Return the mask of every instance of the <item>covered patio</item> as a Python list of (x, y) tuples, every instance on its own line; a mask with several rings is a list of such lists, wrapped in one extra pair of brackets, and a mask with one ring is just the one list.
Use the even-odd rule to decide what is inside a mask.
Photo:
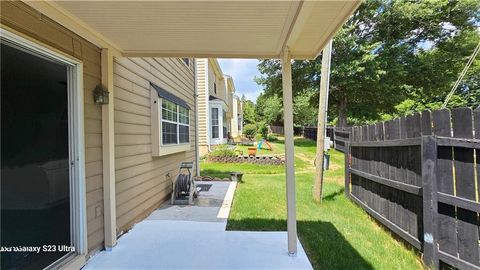
[(297, 256), (293, 257), (286, 256), (286, 232), (260, 232), (226, 231), (226, 224), (237, 182), (196, 182), (207, 190), (200, 192), (196, 205), (172, 206), (169, 202), (165, 203), (145, 220), (135, 225), (133, 229), (120, 238), (115, 248), (111, 251), (105, 251), (101, 252), (91, 259), (84, 269), (147, 269), (151, 268), (180, 269), (313, 269), (299, 241)]
[[(284, 123), (286, 160), (286, 180), (288, 233), (222, 232), (208, 238), (210, 242), (218, 243), (217, 250), (211, 252), (249, 254), (249, 258), (230, 256), (239, 260), (203, 262), (201, 254), (212, 254), (207, 250), (214, 247), (203, 241), (194, 241), (200, 245), (189, 253), (166, 245), (155, 245), (156, 241), (173, 241), (171, 230), (177, 230), (178, 226), (158, 220), (149, 219), (137, 225), (130, 234), (138, 235), (140, 242), (130, 238), (129, 234), (122, 237), (117, 246), (115, 188), (113, 110), (113, 78), (108, 75), (102, 75), (102, 82), (110, 93), (110, 103), (102, 107), (103, 161), (103, 183), (105, 230), (105, 246), (115, 258), (126, 263), (147, 263), (145, 267), (154, 267), (147, 262), (162, 254), (170, 258), (172, 265), (162, 262), (162, 267), (169, 268), (180, 265), (185, 261), (179, 258), (193, 259), (207, 268), (222, 268), (226, 266), (244, 268), (255, 263), (260, 268), (267, 262), (282, 262), (283, 267), (304, 268), (305, 263), (290, 265), (289, 254), (301, 261), (306, 258), (302, 249), (298, 247), (296, 224), (295, 174), (294, 163), (292, 82), (291, 59), (315, 59), (342, 25), (361, 3), (356, 1), (197, 1), (192, 2), (176, 1), (117, 2), (105, 1), (86, 2), (82, 1), (32, 1), (26, 3), (54, 20), (63, 22), (64, 26), (102, 49), (102, 74), (111, 74), (113, 57), (178, 57), (211, 58), (260, 58), (282, 59)], [(143, 254), (151, 258), (137, 256), (121, 257), (122, 251), (137, 247), (151, 251)], [(184, 240), (207, 236), (211, 233), (209, 229), (200, 233), (194, 232), (183, 234)], [(266, 236), (268, 241), (256, 244), (258, 248), (265, 244), (260, 253), (253, 243)], [(136, 233), (136, 228), (144, 228), (143, 232)], [(89, 268), (94, 269), (96, 265), (93, 261)], [(98, 258), (98, 266), (103, 265)], [(205, 224), (194, 227), (202, 228)]]

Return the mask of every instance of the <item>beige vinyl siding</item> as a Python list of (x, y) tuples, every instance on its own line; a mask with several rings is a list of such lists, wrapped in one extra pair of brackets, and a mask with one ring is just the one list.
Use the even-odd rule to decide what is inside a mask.
[(233, 116), (230, 121), (231, 131), (231, 136), (235, 138), (236, 137), (239, 135), (238, 132), (238, 120), (237, 113), (238, 115), (237, 106), (237, 98), (234, 97), (232, 100), (233, 105), (232, 106), (232, 114)]
[[(207, 58), (208, 68), (208, 85), (209, 93), (207, 94), (218, 97), (219, 92), (221, 92), (219, 81), (215, 75), (214, 69), (213, 68), (209, 60)], [(214, 84), (216, 84), (216, 92), (215, 94), (214, 87), (215, 89)]]
[(209, 101), (208, 94), (209, 96), (207, 85), (209, 85), (209, 80), (207, 77), (207, 73), (209, 73), (208, 63), (208, 59), (202, 58), (204, 59), (197, 59), (196, 71), (197, 73), (197, 80), (198, 102), (198, 111), (197, 109), (198, 117), (198, 128), (199, 146), (208, 146), (208, 133), (209, 135), (208, 127)]
[[(193, 66), (187, 66), (181, 59), (171, 58), (116, 58), (114, 62), (114, 119), (115, 141), (116, 197), (117, 229), (118, 234), (129, 229), (133, 224), (144, 218), (169, 197), (171, 191), (172, 181), (177, 176), (179, 163), (183, 161), (195, 161), (195, 128), (194, 79)], [(149, 86), (151, 82), (174, 94), (188, 103), (190, 107), (190, 150), (160, 157), (152, 157), (150, 110), (150, 91), (155, 91)]]
[(227, 101), (228, 111), (227, 115), (229, 118), (230, 120), (233, 116), (233, 105), (234, 107), (233, 98), (234, 98), (233, 93), (233, 89), (229, 87), (228, 87), (228, 83), (227, 85), (228, 89), (227, 90)]
[[(101, 106), (94, 104), (92, 94), (93, 89), (101, 83), (101, 54), (100, 49), (33, 9), (21, 2), (1, 1), (1, 20), (3, 24), (36, 40), (75, 57), (83, 62), (84, 106), (85, 146), (86, 201), (87, 207), (87, 220), (88, 248), (89, 252), (103, 248), (104, 237), (103, 220), (103, 192), (102, 161)], [(98, 207), (100, 215), (96, 215)]]
[[(223, 79), (223, 77), (217, 77), (215, 74), (211, 65), (209, 65), (209, 84), (210, 82), (209, 89), (209, 93), (210, 95), (222, 100), (226, 103), (227, 103), (226, 98), (226, 80)], [(213, 82), (217, 83), (216, 84), (216, 88), (217, 92), (215, 94), (214, 89), (214, 87)]]

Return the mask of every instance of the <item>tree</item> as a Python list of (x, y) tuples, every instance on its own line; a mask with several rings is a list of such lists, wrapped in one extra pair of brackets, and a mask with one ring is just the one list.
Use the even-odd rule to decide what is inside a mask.
[(243, 95), (241, 99), (242, 104), (243, 108), (243, 118), (244, 124), (254, 124), (255, 122), (255, 104), (251, 101), (246, 99), (245, 95)]
[(317, 97), (313, 91), (306, 91), (298, 94), (294, 98), (294, 110), (293, 112), (294, 124), (300, 126), (315, 126), (317, 123), (318, 108), (311, 105), (313, 103), (312, 100), (313, 97)]
[[(404, 0), (392, 1), (369, 0), (363, 3), (336, 35), (333, 44), (330, 86), (329, 113), (337, 116), (337, 125), (342, 126), (347, 125), (347, 119), (359, 123), (378, 120), (388, 115), (395, 115), (402, 112), (399, 108), (404, 108), (405, 103), (414, 100), (413, 109), (443, 100), (480, 38), (477, 28), (480, 20), (480, 1), (474, 0), (453, 1), (439, 0), (411, 1)], [(292, 66), (293, 93), (295, 97), (309, 91), (319, 91), (320, 58), (313, 61), (295, 61)], [(257, 66), (262, 76), (255, 80), (264, 87), (264, 96), (281, 95), (281, 67), (278, 60), (264, 60)], [(457, 94), (469, 100), (469, 104), (479, 102), (478, 94), (478, 60), (471, 68), (470, 72)], [(311, 105), (317, 108), (318, 98), (311, 98)]]
[(269, 96), (261, 94), (257, 99), (255, 111), (257, 122), (264, 122), (270, 125), (279, 125), (282, 123), (281, 118), (282, 120), (283, 111), (282, 100), (277, 95)]

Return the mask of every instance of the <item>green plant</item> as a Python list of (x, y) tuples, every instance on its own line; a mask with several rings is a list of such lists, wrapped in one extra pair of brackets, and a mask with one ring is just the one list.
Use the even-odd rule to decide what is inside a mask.
[(243, 127), (243, 134), (250, 140), (254, 138), (257, 132), (257, 126), (254, 124), (248, 124)]
[(261, 134), (256, 134), (255, 137), (255, 141), (257, 141), (257, 142), (263, 139), (263, 135)]
[(227, 145), (221, 145), (216, 148), (216, 149), (212, 151), (209, 155), (213, 157), (235, 157), (236, 155), (235, 151), (227, 148)]
[(275, 135), (271, 134), (267, 136), (267, 141), (272, 142), (274, 142), (278, 141), (278, 137)]
[(268, 128), (266, 124), (262, 122), (262, 123), (259, 124), (259, 128), (258, 130), (261, 135), (263, 139), (266, 139), (268, 135)]

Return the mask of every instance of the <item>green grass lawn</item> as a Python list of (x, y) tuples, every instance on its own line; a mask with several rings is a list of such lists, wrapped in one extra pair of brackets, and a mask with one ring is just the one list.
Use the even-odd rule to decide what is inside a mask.
[[(401, 243), (394, 239), (385, 229), (381, 227), (360, 208), (344, 196), (344, 158), (342, 153), (331, 150), (331, 168), (326, 172), (325, 179), (323, 201), (321, 205), (313, 201), (312, 192), (314, 173), (315, 143), (309, 140), (297, 138), (295, 142), (297, 203), (298, 236), (314, 268), (321, 269), (423, 269), (419, 258), (412, 248), (407, 248)], [(270, 231), (286, 231), (285, 177), (283, 166), (271, 166), (248, 164), (222, 164), (205, 162), (201, 164), (202, 175), (207, 175), (227, 173), (231, 171), (241, 171), (245, 173), (244, 182), (239, 184), (236, 191), (232, 208), (227, 225), (227, 230)]]
[[(212, 162), (208, 162), (207, 160), (203, 160), (201, 164), (201, 175), (222, 178), (230, 177), (230, 172), (237, 171), (243, 172), (245, 175), (250, 174), (284, 174), (285, 170), (283, 165), (261, 165), (246, 163), (237, 163), (239, 164), (231, 163), (223, 164)], [(312, 156), (301, 156), (301, 154), (297, 153), (297, 158), (295, 161), (295, 167), (297, 171), (301, 171), (310, 170), (313, 165), (313, 161), (315, 157), (315, 149), (311, 155)], [(266, 149), (257, 150), (257, 155), (264, 154), (284, 154), (284, 145), (282, 139), (277, 142), (270, 142), (272, 149), (271, 151)], [(248, 148), (253, 146), (245, 146), (239, 145), (235, 148), (243, 151), (244, 155), (248, 155)], [(302, 144), (306, 139), (297, 138), (295, 145)]]
[[(263, 155), (268, 154), (281, 154), (285, 152), (284, 147), (283, 141), (279, 141), (277, 142), (269, 142), (272, 147), (272, 150), (267, 149), (267, 145), (262, 145), (262, 149), (258, 150), (257, 149), (257, 154)], [(236, 148), (244, 152), (245, 156), (248, 152), (248, 148), (250, 147), (254, 147), (255, 146), (237, 145)]]

